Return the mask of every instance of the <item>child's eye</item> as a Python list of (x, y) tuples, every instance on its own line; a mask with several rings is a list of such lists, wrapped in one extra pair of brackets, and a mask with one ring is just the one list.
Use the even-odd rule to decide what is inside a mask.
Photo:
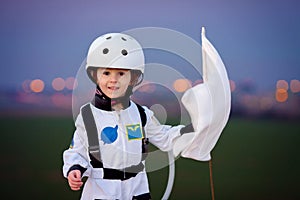
[(121, 76), (125, 75), (125, 72), (119, 72), (120, 77)]
[(109, 74), (110, 76), (110, 72), (106, 71), (104, 71), (103, 74), (104, 75), (108, 76)]

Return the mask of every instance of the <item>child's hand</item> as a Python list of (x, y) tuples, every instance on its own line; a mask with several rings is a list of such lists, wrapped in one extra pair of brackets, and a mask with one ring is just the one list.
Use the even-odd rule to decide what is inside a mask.
[(71, 171), (70, 171), (67, 178), (70, 186), (72, 190), (76, 191), (80, 189), (80, 188), (83, 184), (83, 182), (81, 180), (81, 174), (80, 170), (73, 170)]

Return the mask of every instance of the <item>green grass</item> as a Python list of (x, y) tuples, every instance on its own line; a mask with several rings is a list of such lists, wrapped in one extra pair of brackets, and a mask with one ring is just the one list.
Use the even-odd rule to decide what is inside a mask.
[[(231, 119), (230, 120), (212, 154), (213, 158), (213, 171), (216, 199), (261, 199), (265, 200), (270, 199), (300, 199), (299, 186), (300, 170), (300, 163), (298, 145), (300, 141), (300, 126), (295, 122), (272, 120), (253, 120)], [(74, 192), (69, 189), (67, 182), (62, 176), (62, 153), (69, 145), (74, 128), (72, 118), (42, 118), (0, 118), (0, 124), (2, 129), (0, 142), (1, 148), (1, 194), (3, 199), (79, 199), (81, 192)], [(181, 158), (176, 161), (176, 178), (170, 199), (211, 199), (209, 183), (209, 173), (208, 162), (200, 162)], [(153, 199), (159, 199), (164, 192), (168, 176), (168, 167), (161, 170), (149, 173), (149, 178)]]

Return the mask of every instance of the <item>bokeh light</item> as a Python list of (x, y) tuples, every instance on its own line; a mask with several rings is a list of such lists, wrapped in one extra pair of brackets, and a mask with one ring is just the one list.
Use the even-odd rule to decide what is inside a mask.
[(23, 81), (22, 86), (23, 91), (26, 93), (30, 93), (31, 91), (30, 86), (31, 80), (27, 79), (28, 80)]
[(277, 89), (281, 89), (288, 90), (289, 86), (288, 87), (288, 82), (284, 80), (278, 80), (276, 86)]
[(65, 82), (63, 78), (59, 77), (54, 79), (53, 78), (52, 85), (53, 89), (57, 91), (62, 91), (65, 87)]
[(287, 90), (280, 88), (276, 90), (276, 96), (275, 94), (276, 100), (276, 101), (281, 102), (285, 102), (288, 98), (288, 94)]
[(68, 77), (65, 81), (65, 87), (70, 90), (72, 90), (76, 88), (77, 86), (77, 82), (75, 78), (73, 77)]
[(39, 93), (43, 91), (45, 86), (44, 82), (43, 81), (39, 79), (34, 79), (36, 80), (32, 80), (30, 84), (30, 87), (31, 91), (36, 92), (34, 93)]
[(186, 79), (178, 79), (176, 80), (175, 80), (173, 84), (173, 89), (174, 87), (175, 91), (180, 92), (184, 92), (188, 89), (191, 88), (192, 85), (190, 80)]
[(295, 79), (293, 80), (291, 80), (290, 83), (290, 88), (291, 92), (296, 93), (300, 92), (300, 81)]

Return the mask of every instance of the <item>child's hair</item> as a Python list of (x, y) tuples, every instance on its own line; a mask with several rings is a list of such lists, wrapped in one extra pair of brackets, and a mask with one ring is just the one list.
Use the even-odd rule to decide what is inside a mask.
[[(130, 82), (133, 87), (139, 85), (143, 80), (143, 73), (139, 70), (130, 70), (131, 76), (131, 82)], [(93, 82), (97, 84), (96, 82), (97, 78), (97, 71), (98, 67), (91, 67), (87, 70), (88, 72), (88, 73), (93, 81)]]
[(143, 73), (139, 70), (130, 70), (131, 74), (131, 82), (132, 86), (136, 86), (140, 84), (143, 80)]

